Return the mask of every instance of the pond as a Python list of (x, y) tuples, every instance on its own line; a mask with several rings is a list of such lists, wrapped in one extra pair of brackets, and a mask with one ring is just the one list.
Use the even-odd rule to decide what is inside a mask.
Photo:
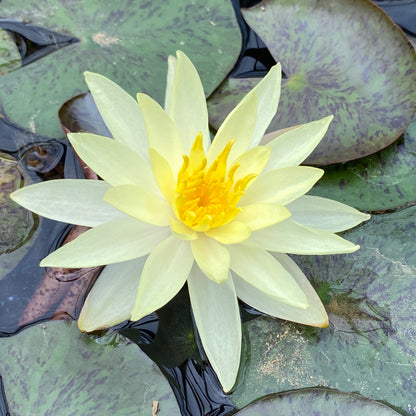
[[(1, 1), (0, 38), (0, 358), (0, 415), (183, 415), (198, 416), (305, 414), (333, 415), (338, 414), (416, 415), (415, 323), (416, 271), (415, 221), (416, 203), (416, 78), (415, 29), (416, 2), (378, 2), (403, 29), (404, 33), (369, 1), (269, 0), (245, 3), (241, 12), (237, 1), (173, 2), (122, 1), (111, 5), (96, 1), (49, 1), (47, 8), (39, 2)], [(325, 174), (308, 195), (333, 199), (371, 214), (371, 219), (339, 235), (361, 248), (351, 254), (291, 255), (311, 283), (329, 315), (329, 328), (319, 328), (272, 317), (239, 300), (242, 328), (241, 362), (235, 386), (225, 394), (196, 330), (195, 311), (190, 302), (187, 285), (167, 304), (137, 322), (125, 321), (108, 329), (83, 335), (75, 325), (89, 291), (103, 274), (103, 267), (74, 268), (39, 267), (40, 259), (82, 234), (88, 228), (50, 220), (26, 210), (11, 200), (9, 194), (28, 185), (60, 179), (97, 179), (97, 175), (77, 157), (64, 133), (87, 132), (112, 137), (84, 83), (83, 71), (93, 71), (111, 78), (132, 95), (142, 91), (163, 103), (168, 56), (179, 50), (185, 51), (199, 71), (208, 101), (209, 125), (213, 136), (231, 109), (280, 61), (283, 79), (278, 110), (262, 143), (270, 143), (280, 130), (335, 115), (327, 133), (305, 164), (324, 168)], [(275, 310), (266, 304), (257, 309)]]

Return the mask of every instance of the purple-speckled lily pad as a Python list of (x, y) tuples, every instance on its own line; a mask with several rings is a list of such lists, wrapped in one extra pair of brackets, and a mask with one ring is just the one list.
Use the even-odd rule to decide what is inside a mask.
[(397, 212), (375, 216), (369, 221), (345, 234), (345, 238), (362, 246), (358, 252), (347, 255), (319, 256), (297, 256), (295, 259), (317, 290), (326, 307), (331, 325), (326, 329), (309, 328), (266, 317), (254, 320), (244, 325), (249, 342), (243, 379), (232, 395), (233, 401), (241, 407), (263, 395), (293, 389), (320, 386), (338, 389), (347, 392), (357, 392), (368, 398), (385, 402), (407, 415), (416, 415), (415, 387), (416, 371), (415, 361), (416, 351), (416, 248), (415, 244), (416, 226), (416, 206)]
[(29, 328), (16, 336), (0, 339), (0, 373), (3, 379), (5, 392), (11, 414), (18, 415), (66, 416), (71, 415), (94, 416), (98, 415), (131, 416), (152, 414), (153, 401), (159, 401), (159, 416), (179, 416), (180, 412), (172, 391), (167, 381), (158, 368), (137, 346), (120, 335), (98, 339), (81, 333), (74, 323), (55, 321)]
[(240, 411), (235, 415), (242, 416), (302, 416), (306, 415), (323, 416), (334, 416), (338, 415), (359, 416), (394, 416), (400, 414), (385, 405), (366, 398), (357, 394), (349, 393), (345, 393), (334, 390), (318, 388), (311, 388), (298, 391), (294, 391), (270, 395), (259, 400)]
[[(324, 139), (307, 161), (313, 164), (328, 164), (356, 159), (376, 152), (391, 143), (402, 134), (411, 120), (416, 109), (416, 55), (412, 46), (398, 27), (379, 9), (370, 2), (361, 0), (300, 0), (295, 2), (291, 0), (266, 0), (256, 6), (242, 11), (247, 22), (265, 43), (276, 61), (281, 62), (283, 71), (287, 77), (283, 82), (279, 109), (268, 130), (271, 131), (319, 119), (330, 114), (334, 114), (334, 119)], [(232, 79), (224, 83), (212, 98), (210, 107), (213, 125), (217, 127), (245, 92), (259, 81), (255, 79)]]
[(20, 21), (28, 20), (35, 25), (78, 38), (79, 42), (67, 46), (18, 70), (0, 77), (0, 97), (6, 114), (18, 124), (28, 128), (43, 136), (60, 137), (62, 133), (56, 115), (59, 108), (66, 100), (87, 90), (82, 73), (87, 70), (100, 73), (111, 78), (133, 95), (140, 91), (148, 93), (160, 102), (164, 94), (168, 54), (174, 54), (179, 48), (188, 54), (200, 72), (207, 94), (212, 92), (234, 65), (240, 51), (241, 37), (231, 2), (220, 0), (197, 0), (192, 2), (133, 0), (121, 0), (114, 2), (104, 2), (100, 0), (49, 0), (43, 3), (36, 0), (2, 0), (1, 5), (2, 17)]
[(365, 211), (379, 211), (390, 210), (416, 203), (416, 117), (401, 139), (376, 154), (358, 160), (326, 167), (324, 176), (309, 193), (337, 200)]

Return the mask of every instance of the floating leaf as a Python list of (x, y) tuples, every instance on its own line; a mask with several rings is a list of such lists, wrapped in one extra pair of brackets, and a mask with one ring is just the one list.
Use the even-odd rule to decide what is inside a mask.
[(231, 3), (220, 0), (210, 0), (209, 5), (201, 0), (180, 4), (173, 0), (161, 2), (150, 2), (146, 0), (121, 0), (117, 2), (103, 2), (99, 0), (51, 0), (43, 3), (36, 0), (2, 0), (1, 7), (3, 16), (17, 20), (29, 20), (35, 25), (75, 37), (81, 40), (0, 78), (0, 95), (6, 114), (17, 123), (45, 136), (58, 137), (63, 135), (56, 116), (59, 106), (72, 97), (87, 90), (82, 73), (87, 70), (100, 73), (114, 80), (133, 95), (140, 91), (149, 93), (159, 101), (163, 102), (167, 66), (166, 57), (180, 49), (187, 53), (198, 68), (207, 94), (211, 93), (233, 66), (240, 51), (240, 33)]
[(79, 331), (75, 323), (66, 323), (58, 321), (32, 327), (13, 337), (0, 339), (0, 373), (3, 378), (5, 391), (11, 413), (15, 415), (25, 415), (66, 416), (70, 414), (87, 416), (104, 415), (151, 415), (153, 401), (159, 401), (159, 416), (169, 416), (180, 415), (176, 401), (167, 381), (153, 362), (133, 344), (120, 336), (104, 339), (96, 339)]
[[(268, 130), (277, 130), (319, 119), (333, 113), (334, 119), (324, 139), (308, 159), (309, 164), (327, 164), (355, 159), (374, 153), (390, 144), (402, 134), (411, 120), (416, 109), (416, 55), (414, 49), (398, 27), (379, 9), (368, 1), (346, 0), (329, 0), (324, 2), (317, 0), (266, 0), (255, 7), (242, 11), (247, 22), (266, 44), (276, 61), (281, 62), (283, 71), (287, 78), (283, 81), (279, 109)], [(217, 127), (243, 93), (257, 83), (257, 79), (230, 79), (218, 89), (211, 102), (212, 124)]]
[(304, 272), (308, 275), (325, 305), (329, 316), (330, 327), (326, 329), (309, 328), (269, 318), (258, 318), (246, 324), (250, 347), (243, 372), (245, 381), (239, 385), (232, 396), (233, 401), (240, 407), (263, 395), (298, 388), (324, 386), (348, 392), (358, 392), (364, 396), (385, 402), (406, 414), (416, 413), (414, 382), (416, 375), (416, 325), (414, 317), (416, 313), (416, 250), (415, 246), (416, 224), (416, 205), (397, 212), (375, 216), (368, 222), (355, 229), (344, 234), (347, 239), (359, 244), (361, 248), (358, 252), (347, 255), (323, 256), (304, 256), (295, 258)]
[(340, 392), (335, 390), (315, 388), (270, 395), (255, 402), (235, 414), (239, 416), (300, 416), (304, 415), (325, 416), (343, 415), (354, 416), (372, 415), (383, 416), (394, 416), (399, 414), (390, 408), (380, 403), (368, 399), (357, 394)]
[(0, 28), (0, 75), (3, 75), (16, 69), (21, 66), (21, 59), (19, 51), (14, 41), (7, 31)]
[(326, 197), (351, 205), (361, 210), (370, 211), (383, 211), (405, 206), (416, 202), (416, 117), (400, 140), (398, 140), (385, 149), (377, 153), (355, 161), (326, 167), (324, 176), (309, 193), (315, 195)]

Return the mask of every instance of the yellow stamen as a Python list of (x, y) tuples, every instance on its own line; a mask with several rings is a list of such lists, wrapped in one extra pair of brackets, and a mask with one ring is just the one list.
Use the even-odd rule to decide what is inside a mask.
[(195, 231), (204, 232), (212, 228), (218, 227), (230, 222), (241, 210), (236, 206), (248, 185), (257, 175), (249, 174), (234, 183), (234, 175), (240, 165), (236, 164), (227, 172), (227, 160), (235, 140), (230, 140), (208, 169), (207, 160), (202, 143), (202, 136), (200, 132), (196, 137), (188, 156), (183, 156), (183, 164), (178, 174), (176, 190), (174, 196), (174, 208), (177, 218), (183, 223)]

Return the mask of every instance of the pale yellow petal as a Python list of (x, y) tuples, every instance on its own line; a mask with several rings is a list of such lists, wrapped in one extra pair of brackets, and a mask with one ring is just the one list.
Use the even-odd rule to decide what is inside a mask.
[(268, 74), (246, 95), (256, 94), (258, 103), (257, 108), (257, 116), (255, 128), (252, 139), (249, 146), (250, 148), (257, 146), (260, 142), (265, 132), (276, 113), (280, 96), (281, 86), (281, 66), (279, 62), (269, 70)]
[(359, 245), (350, 242), (333, 233), (315, 228), (301, 226), (290, 219), (288, 219), (270, 227), (259, 230), (252, 233), (250, 239), (266, 250), (292, 254), (318, 255), (325, 254), (335, 254), (350, 253), (359, 249)]
[(171, 168), (167, 160), (160, 155), (156, 150), (149, 148), (149, 155), (150, 161), (154, 175), (156, 181), (161, 192), (169, 204), (173, 204), (172, 203), (173, 196), (176, 188), (176, 182), (173, 175)]
[(269, 142), (267, 144), (271, 149), (271, 156), (264, 172), (275, 169), (299, 165), (308, 157), (323, 138), (334, 116), (329, 116), (320, 120), (298, 126), (289, 130), (282, 134), (278, 133), (278, 137), (274, 138), (268, 134), (264, 139)]
[(287, 208), (281, 205), (273, 204), (253, 204), (240, 207), (242, 211), (239, 213), (235, 219), (235, 221), (243, 222), (253, 231), (270, 226), (286, 219), (290, 217), (291, 213)]
[(99, 176), (113, 186), (125, 184), (137, 184), (157, 194), (159, 190), (154, 178), (149, 162), (145, 160), (125, 145), (113, 139), (88, 133), (72, 133), (67, 136), (76, 152), (85, 163)]
[(209, 279), (194, 265), (188, 279), (188, 287), (194, 319), (205, 352), (225, 392), (229, 392), (235, 383), (240, 363), (241, 345), (241, 319), (236, 295), (231, 275), (223, 284), (217, 284)]
[(268, 161), (270, 154), (270, 149), (266, 146), (258, 146), (251, 149), (240, 155), (233, 163), (233, 165), (239, 165), (234, 175), (234, 181), (236, 182), (240, 179), (250, 174), (258, 175), (262, 172)]
[(141, 257), (147, 254), (158, 244), (171, 234), (169, 227), (159, 227), (139, 221), (133, 218), (127, 217), (103, 224), (89, 230), (82, 234), (74, 240), (66, 244), (43, 259), (40, 264), (41, 267), (56, 267), (73, 268), (92, 267), (126, 261)]
[(214, 239), (206, 236), (202, 233), (199, 233), (198, 238), (191, 241), (192, 252), (197, 263), (202, 272), (210, 279), (217, 283), (222, 283), (227, 279), (229, 271), (230, 259), (229, 250)]
[(258, 310), (267, 314), (281, 319), (288, 320), (311, 326), (324, 327), (328, 327), (328, 317), (320, 299), (304, 274), (290, 257), (284, 254), (278, 253), (272, 253), (282, 266), (291, 274), (305, 294), (309, 306), (305, 309), (296, 307), (276, 300), (237, 276), (232, 276), (236, 290), (237, 296), (246, 303)]
[(164, 158), (169, 162), (172, 171), (174, 175), (179, 171), (183, 161), (182, 157), (184, 153), (182, 140), (174, 123), (157, 102), (150, 97), (144, 94), (137, 94), (137, 98), (139, 106), (142, 112), (149, 142), (149, 147), (154, 149)]
[(230, 267), (240, 277), (259, 290), (281, 302), (299, 308), (306, 309), (308, 306), (308, 301), (303, 291), (289, 272), (268, 252), (250, 244), (239, 244), (228, 247), (231, 256)]
[(170, 223), (170, 218), (173, 212), (168, 203), (163, 199), (136, 185), (121, 185), (119, 186), (110, 188), (105, 194), (104, 201), (105, 201), (124, 213), (145, 222), (160, 226), (168, 226)]
[(215, 160), (225, 147), (231, 140), (235, 140), (228, 157), (229, 167), (237, 157), (246, 151), (252, 138), (256, 123), (257, 109), (257, 98), (256, 94), (253, 94), (244, 101), (240, 102), (226, 118), (220, 127), (215, 136), (207, 154), (208, 167)]
[(176, 64), (177, 60), (175, 56), (169, 55), (167, 60), (168, 64), (167, 78), (166, 81), (167, 81), (165, 93), (164, 109), (167, 114), (169, 114), (169, 108), (171, 91), (175, 72)]
[(302, 166), (297, 167), (291, 167), (273, 170), (261, 175), (252, 182), (240, 200), (239, 205), (248, 205), (258, 203), (273, 203), (283, 205), (289, 203), (303, 195), (310, 190), (315, 183), (322, 177), (324, 171), (317, 168)]
[(85, 301), (78, 320), (78, 325), (81, 331), (89, 332), (107, 328), (118, 324), (130, 318), (132, 309), (134, 305), (142, 269), (145, 261), (145, 257), (106, 266), (103, 270), (94, 284)]
[(188, 154), (197, 134), (201, 131), (205, 150), (209, 149), (210, 137), (208, 127), (208, 115), (205, 96), (203, 88), (198, 72), (188, 57), (182, 51), (177, 51), (177, 58), (171, 87), (168, 99), (167, 112), (176, 125), (183, 141), (184, 153)]
[(162, 307), (174, 297), (184, 285), (188, 276), (194, 261), (189, 242), (183, 240), (179, 240), (172, 235), (152, 250), (146, 261), (141, 275), (135, 303), (131, 313), (131, 319), (136, 321)]
[(114, 82), (103, 76), (95, 73), (85, 72), (85, 78), (96, 105), (106, 125), (115, 139), (129, 147), (132, 150), (141, 155), (143, 159), (147, 160), (147, 136), (141, 112), (135, 99)]
[(234, 220), (219, 227), (213, 228), (205, 232), (206, 235), (213, 238), (219, 242), (223, 244), (236, 244), (245, 241), (250, 237), (251, 229), (248, 224), (238, 221)]
[(305, 195), (287, 205), (292, 215), (292, 220), (302, 225), (321, 229), (333, 232), (340, 232), (351, 228), (370, 218), (370, 215), (361, 212), (352, 207), (333, 200), (315, 196)]
[(181, 222), (171, 217), (170, 224), (170, 225), (172, 232), (177, 238), (185, 240), (194, 240), (198, 238), (198, 233)]
[(79, 179), (57, 179), (31, 185), (20, 189), (12, 193), (10, 197), (16, 202), (39, 215), (58, 221), (91, 227), (96, 226), (115, 219), (123, 217), (125, 215), (107, 203), (103, 199), (104, 195), (111, 186), (107, 183), (102, 181)]

